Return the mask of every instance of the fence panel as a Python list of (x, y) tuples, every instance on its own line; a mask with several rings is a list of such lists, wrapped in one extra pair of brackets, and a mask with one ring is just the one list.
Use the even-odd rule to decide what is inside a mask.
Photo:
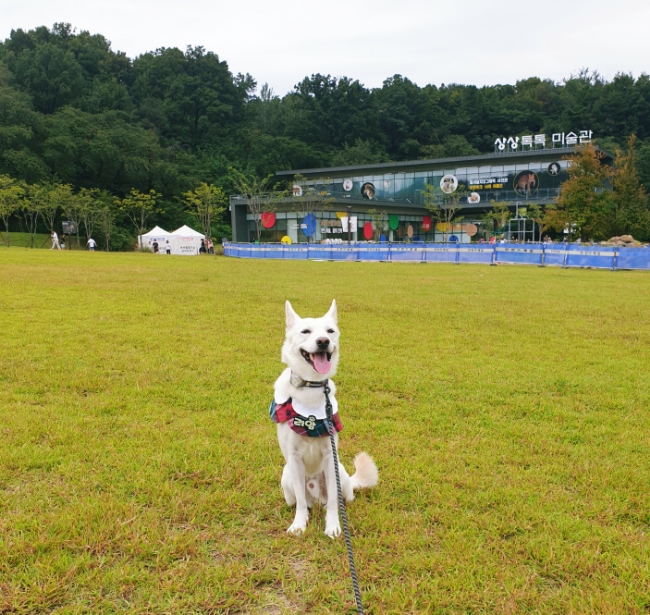
[(422, 262), (424, 259), (425, 249), (424, 245), (415, 246), (411, 245), (391, 245), (389, 254), (390, 260), (396, 262), (400, 261), (409, 262)]
[(566, 267), (579, 267), (602, 268), (612, 269), (614, 265), (615, 248), (611, 247), (572, 245), (567, 245), (567, 252)]
[(356, 261), (358, 258), (358, 253), (357, 249), (356, 244), (352, 244), (349, 246), (345, 244), (343, 245), (331, 245), (330, 256), (331, 260), (342, 261)]
[(544, 250), (544, 264), (551, 266), (564, 266), (566, 257), (566, 247), (562, 244), (547, 244)]
[(471, 247), (458, 247), (458, 262), (463, 263), (473, 263), (492, 264), (495, 254), (495, 246), (491, 245), (481, 245), (483, 246)]
[(283, 258), (289, 260), (307, 260), (308, 250), (306, 246), (294, 245), (285, 245), (283, 248)]
[(542, 246), (537, 244), (497, 244), (495, 248), (495, 262), (518, 264), (530, 264), (537, 265), (541, 263), (543, 250)]
[(423, 259), (427, 262), (437, 262), (441, 263), (445, 262), (449, 263), (449, 262), (453, 263), (457, 262), (458, 256), (458, 246), (455, 244), (427, 244), (424, 248)]
[(309, 244), (307, 254), (307, 258), (311, 260), (329, 260), (331, 251), (329, 244)]
[(616, 256), (616, 269), (650, 269), (650, 247), (640, 248), (625, 248), (618, 248)]
[(264, 257), (268, 259), (283, 259), (283, 245), (266, 244), (264, 246)]
[(380, 245), (372, 244), (370, 245), (358, 245), (357, 248), (358, 260), (363, 261), (383, 261), (385, 262), (389, 260), (389, 249), (388, 245)]

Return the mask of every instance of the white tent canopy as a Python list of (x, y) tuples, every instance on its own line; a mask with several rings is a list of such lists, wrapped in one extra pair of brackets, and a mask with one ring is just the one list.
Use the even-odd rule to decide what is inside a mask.
[(152, 230), (145, 234), (140, 237), (155, 237), (168, 236), (172, 234), (158, 226), (155, 226)]
[(170, 233), (174, 235), (178, 236), (197, 237), (205, 239), (205, 235), (193, 229), (186, 225), (185, 225)]
[(171, 233), (157, 226), (150, 231), (142, 235), (138, 236), (138, 245), (143, 248), (148, 248), (152, 249), (153, 242), (157, 241), (161, 250), (166, 239), (171, 238)]
[(172, 246), (172, 254), (189, 255), (198, 255), (201, 244), (201, 240), (205, 239), (204, 235), (186, 225), (185, 225), (170, 233), (169, 241)]

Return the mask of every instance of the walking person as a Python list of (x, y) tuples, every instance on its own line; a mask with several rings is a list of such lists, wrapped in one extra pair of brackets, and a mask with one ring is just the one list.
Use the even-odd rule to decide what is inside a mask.
[(92, 237), (88, 239), (87, 244), (89, 251), (95, 251), (96, 243), (96, 242)]
[(51, 250), (55, 249), (61, 250), (61, 246), (60, 246), (58, 237), (57, 233), (53, 230), (51, 230), (51, 237), (52, 245), (50, 249)]

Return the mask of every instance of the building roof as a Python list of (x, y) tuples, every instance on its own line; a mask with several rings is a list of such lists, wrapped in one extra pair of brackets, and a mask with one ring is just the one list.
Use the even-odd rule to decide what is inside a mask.
[[(460, 163), (469, 166), (473, 163), (477, 165), (485, 164), (494, 161), (507, 161), (514, 163), (518, 160), (527, 160), (531, 158), (552, 160), (569, 156), (577, 151), (575, 147), (561, 147), (556, 148), (534, 149), (512, 152), (503, 152), (465, 156), (434, 159), (391, 162), (346, 166), (291, 170), (275, 172), (277, 176), (293, 176), (298, 174), (306, 176), (340, 175), (345, 174), (353, 175), (379, 173), (405, 172), (434, 167), (456, 166)], [(612, 162), (613, 156), (606, 151), (596, 146), (597, 150), (602, 151), (605, 156), (604, 162)]]

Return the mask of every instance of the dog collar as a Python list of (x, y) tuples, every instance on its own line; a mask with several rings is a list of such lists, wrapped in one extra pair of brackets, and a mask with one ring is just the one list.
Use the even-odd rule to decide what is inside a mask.
[(327, 379), (323, 381), (306, 381), (296, 374), (291, 373), (290, 380), (290, 384), (297, 388), (301, 388), (305, 387), (312, 388), (322, 388), (328, 381)]

